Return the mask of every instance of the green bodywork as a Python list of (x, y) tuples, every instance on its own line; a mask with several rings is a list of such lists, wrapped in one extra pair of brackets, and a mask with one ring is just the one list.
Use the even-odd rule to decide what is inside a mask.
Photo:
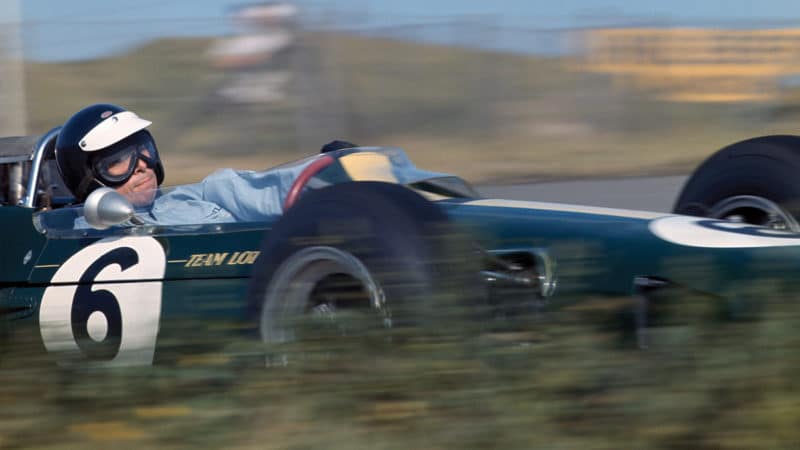
[[(720, 248), (684, 245), (666, 241), (654, 234), (650, 227), (652, 221), (657, 219), (620, 216), (626, 212), (609, 209), (606, 215), (601, 208), (591, 208), (593, 212), (584, 212), (581, 207), (574, 207), (574, 211), (553, 210), (541, 204), (530, 207), (473, 206), (467, 202), (445, 206), (448, 213), (455, 221), (468, 227), (479, 239), (483, 248), (496, 249), (524, 247), (544, 248), (556, 263), (559, 279), (557, 294), (632, 294), (636, 277), (651, 277), (664, 280), (697, 291), (715, 295), (732, 295), (757, 281), (791, 276), (800, 266), (800, 248), (790, 242), (777, 246)], [(796, 239), (787, 233), (781, 238)], [(738, 232), (731, 232), (732, 238), (736, 238)], [(742, 231), (749, 232), (749, 227), (742, 227)], [(668, 214), (654, 215), (669, 218)]]
[[(680, 244), (663, 239), (652, 232), (652, 222), (668, 215), (534, 203), (480, 200), (439, 196), (434, 202), (484, 250), (537, 249), (546, 253), (553, 261), (558, 282), (553, 298), (578, 294), (635, 295), (634, 280), (638, 277), (653, 277), (693, 290), (718, 296), (737, 296), (758, 280), (790, 279), (800, 264), (800, 245), (793, 245), (794, 235), (779, 234), (756, 237), (768, 244), (770, 239), (782, 239), (780, 245), (710, 246)], [(115, 283), (127, 283), (122, 287), (157, 281), (161, 287), (159, 342), (166, 336), (201, 334), (207, 330), (186, 330), (193, 319), (253, 325), (245, 332), (254, 332), (257, 322), (247, 297), (250, 280), (261, 275), (253, 273), (254, 263), (264, 238), (274, 222), (177, 227), (143, 226), (104, 230), (72, 230), (70, 220), (59, 219), (60, 210), (39, 212), (21, 206), (2, 206), (0, 218), (7, 236), (0, 260), (0, 309), (6, 329), (38, 328), (42, 299), (58, 271), (77, 253), (112, 238), (155, 239), (164, 251), (165, 265), (162, 277), (141, 279), (115, 278), (113, 274), (91, 282), (93, 292)], [(329, 183), (351, 180), (340, 165), (334, 163), (314, 178)], [(753, 235), (753, 229), (733, 229), (730, 236)], [(81, 281), (74, 277), (54, 284), (74, 287)], [(62, 228), (51, 224), (62, 220)]]

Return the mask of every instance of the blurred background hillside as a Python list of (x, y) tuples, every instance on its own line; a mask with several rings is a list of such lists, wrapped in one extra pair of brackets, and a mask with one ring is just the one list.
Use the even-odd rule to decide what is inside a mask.
[(315, 152), (325, 142), (338, 137), (366, 145), (401, 145), (421, 167), (458, 173), (475, 182), (502, 182), (559, 178), (686, 173), (712, 151), (741, 138), (770, 133), (795, 133), (800, 112), (796, 107), (800, 97), (800, 27), (788, 20), (702, 19), (634, 16), (599, 10), (565, 21), (542, 15), (512, 19), (500, 12), (441, 16), (421, 9), (416, 15), (382, 15), (378, 6), (356, 10), (353, 5), (270, 3), (236, 4), (219, 1), (171, 7), (166, 11), (146, 2), (125, 12), (84, 2), (71, 13), (42, 13), (37, 1), (8, 10), (4, 31), (1, 135), (43, 133), (86, 104), (102, 101), (120, 103), (155, 121), (153, 128), (167, 164), (169, 185), (198, 179), (216, 167), (263, 168)]

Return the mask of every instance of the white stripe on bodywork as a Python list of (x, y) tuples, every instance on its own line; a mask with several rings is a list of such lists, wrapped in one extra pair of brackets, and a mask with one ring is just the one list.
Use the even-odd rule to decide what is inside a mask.
[(463, 204), (468, 205), (509, 208), (530, 209), (564, 212), (570, 212), (611, 216), (619, 217), (645, 219), (653, 219), (664, 217), (666, 213), (661, 213), (631, 210), (609, 208), (555, 203), (494, 199), (482, 199), (469, 201)]
[(744, 248), (767, 247), (800, 246), (800, 235), (748, 224), (696, 217), (680, 216), (668, 216), (650, 222), (649, 227), (654, 234), (661, 239), (676, 244), (693, 247), (710, 248)]
[(683, 216), (652, 212), (540, 202), (491, 199), (482, 199), (465, 202), (466, 205), (525, 209), (590, 214), (650, 220), (648, 227), (653, 234), (664, 241), (685, 246), (707, 248), (742, 248), (800, 246), (800, 235), (748, 224), (698, 217)]
[(145, 128), (153, 123), (139, 117), (131, 111), (123, 111), (109, 117), (101, 122), (89, 131), (80, 142), (80, 146), (83, 151), (96, 151), (108, 147)]

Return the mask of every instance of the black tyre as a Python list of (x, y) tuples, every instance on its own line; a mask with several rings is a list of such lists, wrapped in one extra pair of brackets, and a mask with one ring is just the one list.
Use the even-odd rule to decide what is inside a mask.
[(700, 165), (686, 183), (672, 211), (679, 214), (734, 220), (786, 230), (800, 232), (798, 221), (800, 217), (800, 136), (776, 135), (754, 138), (736, 143), (719, 150)]
[(468, 250), (453, 237), (453, 229), (446, 216), (438, 207), (405, 187), (380, 182), (359, 182), (341, 184), (306, 194), (268, 233), (255, 266), (250, 298), (259, 326), (261, 338), (270, 344), (297, 341), (297, 318), (312, 316), (311, 327), (334, 326), (341, 334), (358, 333), (361, 329), (352, 330), (354, 321), (344, 319), (355, 311), (357, 316), (376, 327), (391, 328), (407, 322), (411, 314), (421, 317), (442, 305), (436, 304), (444, 296), (451, 296), (471, 284), (462, 280), (477, 279), (477, 273), (467, 273), (462, 270)]

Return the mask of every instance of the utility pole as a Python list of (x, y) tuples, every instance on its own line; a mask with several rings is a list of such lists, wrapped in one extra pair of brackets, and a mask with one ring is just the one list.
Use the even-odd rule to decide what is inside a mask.
[(0, 0), (0, 136), (25, 135), (27, 131), (27, 114), (25, 90), (24, 55), (22, 36), (22, 19), (20, 5), (20, 0)]

